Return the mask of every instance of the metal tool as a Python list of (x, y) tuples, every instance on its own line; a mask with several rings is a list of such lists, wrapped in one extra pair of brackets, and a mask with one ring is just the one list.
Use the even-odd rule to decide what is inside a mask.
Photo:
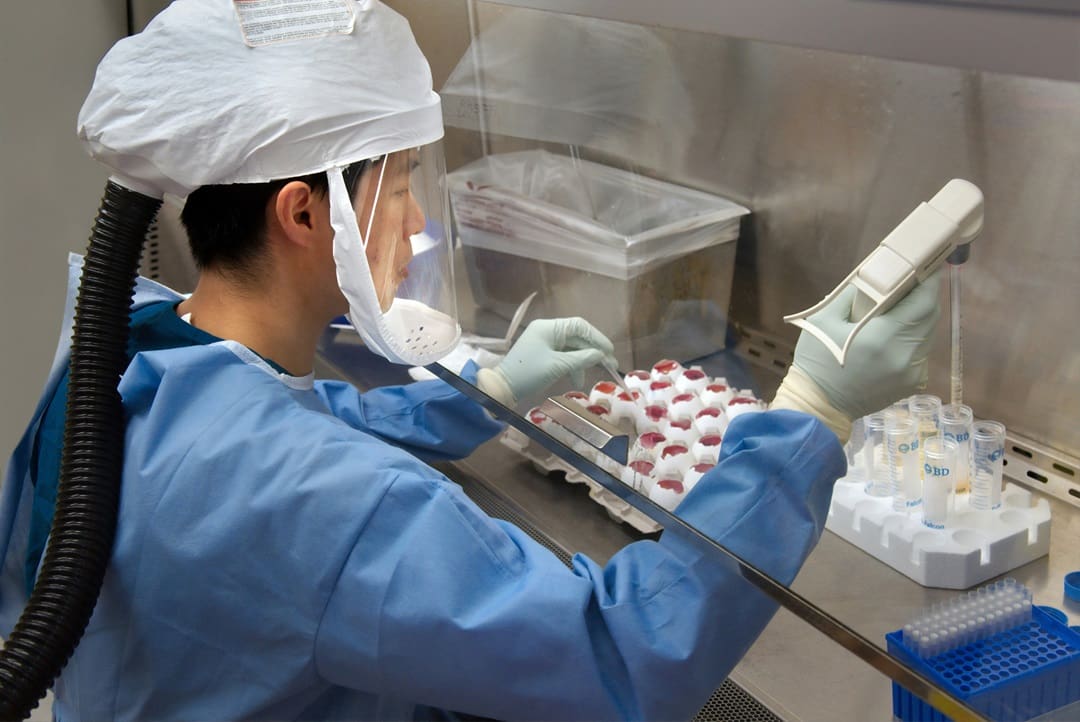
[(462, 342), (475, 347), (489, 350), (498, 353), (506, 353), (512, 345), (513, 340), (532, 302), (539, 293), (534, 291), (519, 304), (511, 320), (505, 336), (501, 338), (480, 336), (466, 333), (462, 335)]

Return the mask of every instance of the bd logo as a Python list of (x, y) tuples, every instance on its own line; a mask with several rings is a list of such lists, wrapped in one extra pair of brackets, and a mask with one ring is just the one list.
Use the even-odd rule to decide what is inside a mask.
[(945, 438), (954, 440), (958, 443), (963, 443), (968, 441), (970, 437), (970, 433), (967, 432), (957, 433), (958, 434), (948, 433), (944, 434)]
[(927, 476), (941, 477), (950, 475), (950, 470), (947, 468), (933, 466), (928, 463), (924, 465), (924, 471)]
[(999, 449), (992, 452), (989, 456), (990, 461), (996, 461), (1002, 458), (1004, 451)]
[(901, 453), (907, 453), (912, 451), (916, 451), (919, 447), (918, 440), (914, 440), (911, 444), (905, 443), (901, 443), (898, 448)]

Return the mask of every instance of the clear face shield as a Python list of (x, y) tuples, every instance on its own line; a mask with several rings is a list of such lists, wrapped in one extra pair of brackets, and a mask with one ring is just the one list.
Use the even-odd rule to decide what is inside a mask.
[(334, 252), (338, 283), (349, 304), (348, 318), (370, 349), (396, 363), (424, 366), (441, 358), (454, 348), (460, 337), (453, 284), (447, 188), (441, 142), (400, 151), (342, 168), (329, 169), (331, 219), (335, 233)]

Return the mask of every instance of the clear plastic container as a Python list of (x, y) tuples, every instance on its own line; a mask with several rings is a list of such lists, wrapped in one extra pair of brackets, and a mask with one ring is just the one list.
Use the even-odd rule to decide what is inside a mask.
[(1001, 504), (1003, 463), (1006, 433), (1005, 425), (995, 421), (978, 421), (973, 426), (972, 439), (973, 465), (971, 507), (978, 510), (997, 509)]
[(864, 442), (862, 448), (863, 465), (866, 473), (865, 487), (867, 495), (879, 497), (886, 497), (892, 495), (891, 480), (891, 472), (888, 459), (887, 448), (885, 415), (880, 413), (875, 413), (863, 418), (864, 430)]
[(970, 489), (971, 443), (971, 434), (973, 422), (973, 414), (971, 408), (962, 404), (952, 404), (942, 407), (940, 421), (941, 432), (944, 437), (953, 439), (957, 444), (957, 464), (955, 482), (955, 492), (960, 493), (968, 493)]
[(923, 497), (923, 525), (936, 529), (944, 529), (948, 524), (948, 518), (952, 512), (955, 495), (955, 475), (957, 464), (957, 444), (955, 440), (939, 436), (935, 436), (927, 439), (923, 444), (924, 472)]
[(465, 269), (477, 307), (508, 320), (524, 297), (533, 291), (539, 292), (529, 311), (539, 317), (579, 316), (587, 308), (587, 319), (614, 341), (620, 368), (638, 368), (659, 358), (692, 359), (723, 349), (740, 218), (750, 211), (726, 199), (587, 161), (536, 150), (488, 156), (450, 173), (448, 180)]
[(921, 464), (915, 421), (908, 417), (886, 414), (886, 435), (893, 509), (897, 511), (906, 511), (919, 506), (922, 502), (922, 481), (920, 472)]
[(848, 466), (846, 479), (853, 482), (861, 481), (865, 482), (867, 478), (863, 460), (862, 452), (865, 440), (865, 422), (863, 416), (853, 421), (850, 437), (844, 448)]
[(925, 443), (929, 438), (940, 435), (940, 417), (942, 405), (941, 399), (936, 396), (923, 394), (910, 397), (908, 404), (910, 413), (916, 424), (916, 435), (918, 439), (920, 448), (920, 457), (925, 451)]

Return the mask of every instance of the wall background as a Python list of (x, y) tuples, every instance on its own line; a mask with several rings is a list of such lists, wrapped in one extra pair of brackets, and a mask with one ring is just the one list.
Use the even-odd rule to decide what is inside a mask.
[(125, 3), (115, 0), (82, 0), (71, 4), (20, 0), (6, 3), (0, 30), (0, 144), (3, 150), (0, 166), (0, 333), (0, 379), (0, 452), (5, 458), (17, 442), (36, 403), (53, 357), (64, 298), (67, 252), (84, 251), (107, 175), (87, 156), (75, 137), (76, 118), (100, 58), (126, 31)]

